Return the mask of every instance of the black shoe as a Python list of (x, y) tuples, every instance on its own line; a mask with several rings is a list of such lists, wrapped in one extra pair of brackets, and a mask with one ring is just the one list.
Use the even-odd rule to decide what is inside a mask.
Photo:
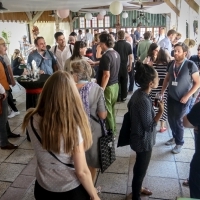
[(17, 149), (18, 147), (18, 145), (15, 145), (11, 143), (9, 143), (5, 146), (1, 147), (2, 150), (8, 150)]
[(20, 134), (15, 134), (11, 132), (8, 136), (8, 138), (15, 138), (20, 137)]

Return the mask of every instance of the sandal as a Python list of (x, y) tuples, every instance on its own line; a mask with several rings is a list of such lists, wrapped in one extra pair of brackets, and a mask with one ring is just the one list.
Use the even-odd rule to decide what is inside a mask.
[(189, 180), (188, 179), (184, 181), (183, 180), (183, 184), (182, 182), (183, 186), (189, 186)]
[(159, 132), (162, 133), (166, 131), (168, 129), (164, 127), (165, 128), (161, 128)]
[(146, 195), (152, 195), (152, 193), (148, 188), (142, 187), (141, 192), (141, 194)]

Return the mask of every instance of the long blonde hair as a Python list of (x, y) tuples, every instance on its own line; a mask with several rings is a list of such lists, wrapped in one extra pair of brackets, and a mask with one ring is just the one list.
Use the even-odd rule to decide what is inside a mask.
[(83, 138), (83, 142), (85, 150), (89, 149), (92, 143), (92, 136), (89, 122), (86, 114), (83, 107), (82, 102), (74, 81), (71, 75), (66, 72), (62, 71), (58, 71), (51, 76), (47, 81), (44, 86), (42, 93), (40, 95), (36, 108), (29, 109), (23, 120), (22, 129), (25, 130), (29, 122), (31, 117), (35, 114), (39, 114), (42, 118), (40, 122), (39, 127), (41, 133), (42, 145), (44, 149), (58, 153), (60, 152), (61, 144), (61, 139), (63, 139), (65, 153), (73, 154), (76, 148), (75, 147), (79, 144), (78, 133), (78, 127), (80, 131)]
[(19, 49), (15, 49), (13, 54), (12, 57), (13, 60), (18, 57), (20, 56), (20, 50)]

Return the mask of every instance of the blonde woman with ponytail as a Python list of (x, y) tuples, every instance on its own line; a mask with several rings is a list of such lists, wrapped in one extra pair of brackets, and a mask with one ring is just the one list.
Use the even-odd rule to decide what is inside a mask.
[(32, 145), (35, 151), (37, 160), (35, 189), (34, 193), (36, 200), (44, 199), (52, 199), (67, 200), (65, 199), (76, 200), (80, 199), (83, 200), (100, 200), (94, 187), (91, 175), (86, 163), (85, 152), (92, 144), (92, 136), (89, 122), (84, 110), (80, 96), (72, 76), (66, 72), (62, 71), (58, 71), (51, 76), (47, 81), (40, 96), (36, 107), (29, 110), (24, 119), (22, 126), (23, 130), (27, 129), (30, 136)]
[(19, 67), (21, 64), (25, 64), (25, 62), (21, 54), (19, 49), (15, 49), (13, 54), (11, 58), (13, 71), (13, 75), (17, 75), (19, 76), (23, 75), (27, 75), (27, 71), (26, 68), (22, 69), (19, 68)]

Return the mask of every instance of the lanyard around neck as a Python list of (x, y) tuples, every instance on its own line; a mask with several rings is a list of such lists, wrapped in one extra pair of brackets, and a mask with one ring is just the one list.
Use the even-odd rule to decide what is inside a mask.
[(186, 60), (185, 58), (181, 65), (179, 71), (178, 69), (177, 75), (175, 71), (176, 66), (175, 65), (175, 61), (174, 63), (173, 70), (175, 81), (176, 83), (176, 80), (184, 64)]

